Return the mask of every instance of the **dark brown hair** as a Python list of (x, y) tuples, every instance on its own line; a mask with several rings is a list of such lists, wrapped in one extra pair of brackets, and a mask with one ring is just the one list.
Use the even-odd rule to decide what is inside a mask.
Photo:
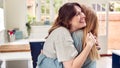
[(77, 12), (75, 8), (75, 6), (77, 6), (81, 8), (81, 7), (78, 3), (74, 2), (72, 3), (66, 3), (61, 7), (60, 8), (58, 12), (58, 16), (55, 21), (53, 25), (49, 31), (49, 34), (55, 29), (61, 26), (62, 26), (68, 29), (69, 30), (71, 26), (70, 23), (71, 19), (75, 16)]

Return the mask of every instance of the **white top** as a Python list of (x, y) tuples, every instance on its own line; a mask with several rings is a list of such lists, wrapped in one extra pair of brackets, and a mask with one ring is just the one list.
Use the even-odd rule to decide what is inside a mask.
[(63, 27), (60, 27), (58, 28), (53, 31), (52, 32), (47, 39), (44, 45), (43, 50), (43, 54), (44, 54), (48, 57), (53, 58), (57, 58), (59, 62), (64, 61), (70, 60), (71, 59), (75, 57), (75, 55), (76, 57), (78, 53), (76, 49), (73, 44), (73, 40), (70, 33), (67, 29)]

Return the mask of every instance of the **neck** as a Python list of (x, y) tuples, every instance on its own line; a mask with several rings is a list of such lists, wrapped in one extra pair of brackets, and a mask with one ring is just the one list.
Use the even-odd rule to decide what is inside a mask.
[(70, 29), (70, 31), (71, 33), (77, 31), (74, 29)]

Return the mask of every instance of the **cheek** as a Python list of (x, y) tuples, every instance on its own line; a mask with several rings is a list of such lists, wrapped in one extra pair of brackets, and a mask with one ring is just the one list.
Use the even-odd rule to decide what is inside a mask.
[(86, 23), (81, 23), (81, 25), (80, 23), (81, 27), (86, 27)]
[(80, 22), (79, 24), (80, 18), (78, 17), (74, 17), (71, 21), (71, 25), (75, 26), (79, 26)]
[(72, 22), (73, 20), (74, 22), (80, 19), (79, 16), (75, 16), (72, 18)]

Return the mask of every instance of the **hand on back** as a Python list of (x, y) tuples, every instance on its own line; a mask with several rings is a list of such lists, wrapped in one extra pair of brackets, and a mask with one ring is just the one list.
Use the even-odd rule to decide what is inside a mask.
[(97, 43), (97, 40), (96, 39), (91, 32), (87, 34), (86, 43), (88, 45), (92, 47), (93, 45)]

